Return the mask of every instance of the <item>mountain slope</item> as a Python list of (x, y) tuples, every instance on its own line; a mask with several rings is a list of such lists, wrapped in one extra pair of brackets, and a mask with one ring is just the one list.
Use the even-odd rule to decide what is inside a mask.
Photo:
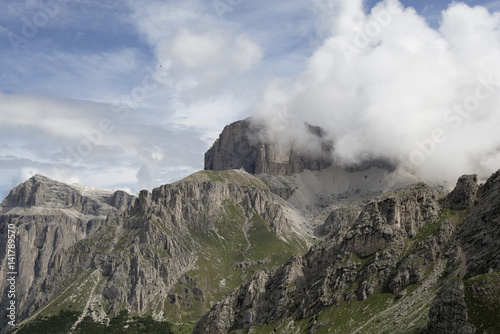
[[(500, 266), (498, 262), (500, 251), (497, 238), (500, 229), (497, 223), (499, 210), (500, 173), (496, 173), (479, 189), (477, 199), (474, 190), (478, 187), (466, 177), (460, 179), (454, 192), (446, 198), (424, 184), (411, 185), (401, 190), (375, 199), (366, 206), (352, 227), (338, 231), (314, 246), (303, 256), (294, 256), (273, 274), (259, 273), (218, 302), (197, 324), (194, 333), (216, 333), (239, 332), (244, 328), (253, 333), (326, 333), (332, 331), (338, 333), (472, 333), (477, 329), (482, 333), (493, 333), (499, 331), (498, 322), (491, 321), (498, 310), (500, 287), (498, 281)], [(464, 219), (465, 211), (448, 209), (450, 203), (466, 208), (475, 203)], [(481, 294), (478, 282), (484, 282), (490, 298)], [(491, 316), (487, 319), (481, 319), (482, 312)], [(457, 201), (457, 193), (462, 197), (461, 201)], [(489, 299), (492, 304), (485, 303), (483, 299)]]
[[(17, 317), (22, 319), (30, 313), (29, 309), (45, 303), (53, 297), (55, 290), (60, 282), (54, 275), (66, 251), (81, 241), (91, 237), (106, 224), (107, 216), (119, 214), (133, 203), (136, 198), (121, 191), (112, 192), (101, 189), (78, 187), (59, 183), (42, 176), (37, 175), (12, 190), (0, 207), (0, 241), (1, 245), (7, 245), (8, 231), (8, 225), (15, 226), (16, 241), (15, 246), (15, 268), (19, 273), (16, 283), (17, 296)], [(6, 247), (1, 247), (0, 252), (1, 273), (2, 277), (6, 277), (8, 256)], [(0, 316), (3, 323), (6, 319), (5, 314), (7, 299), (2, 297)], [(0, 285), (1, 291), (5, 291), (7, 282), (1, 280)]]
[[(152, 314), (155, 319), (187, 322), (198, 318), (227, 291), (234, 288), (250, 277), (252, 270), (267, 270), (280, 265), (291, 255), (304, 252), (309, 241), (301, 234), (297, 224), (288, 213), (285, 201), (275, 195), (258, 179), (243, 171), (211, 172), (202, 171), (174, 184), (161, 186), (152, 192), (142, 191), (138, 198), (127, 197), (128, 203), (117, 201), (118, 194), (84, 197), (74, 188), (37, 175), (11, 193), (2, 205), (2, 231), (10, 224), (14, 224), (18, 232), (16, 240), (20, 247), (17, 254), (19, 271), (18, 286), (22, 292), (19, 296), (18, 317), (22, 319), (34, 315), (54, 318), (61, 311), (71, 310), (83, 317), (88, 314), (94, 322), (107, 323), (123, 310), (142, 316)], [(68, 216), (80, 214), (77, 209), (88, 214), (99, 214), (98, 218), (87, 216), (84, 222)], [(6, 253), (0, 253), (3, 264), (7, 261)]]

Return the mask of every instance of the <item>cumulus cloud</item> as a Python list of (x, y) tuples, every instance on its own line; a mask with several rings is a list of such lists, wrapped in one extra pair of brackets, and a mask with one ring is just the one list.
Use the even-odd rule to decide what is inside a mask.
[[(500, 168), (499, 162), (500, 133), (496, 130), (500, 124), (500, 25), (500, 13), (491, 13), (483, 7), (471, 7), (462, 3), (453, 3), (443, 12), (439, 29), (433, 29), (413, 8), (405, 8), (397, 0), (386, 0), (377, 4), (369, 13), (364, 11), (362, 1), (341, 0), (336, 2), (315, 0), (315, 7), (321, 10), (318, 30), (327, 37), (308, 60), (307, 68), (291, 82), (275, 81), (269, 85), (263, 99), (264, 103), (258, 106), (256, 116), (272, 124), (273, 119), (283, 119), (285, 123), (306, 121), (323, 126), (335, 144), (334, 159), (341, 163), (351, 163), (375, 156), (390, 158), (430, 181), (456, 178), (463, 173), (474, 172), (489, 173)], [(286, 134), (288, 126), (284, 126), (281, 131)]]
[(129, 2), (134, 11), (134, 25), (153, 50), (157, 63), (155, 78), (161, 85), (158, 96), (164, 95), (165, 122), (180, 128), (193, 128), (201, 132), (202, 138), (209, 146), (224, 126), (233, 121), (243, 118), (250, 98), (248, 92), (253, 89), (248, 87), (257, 86), (253, 72), (259, 67), (264, 56), (264, 49), (253, 39), (234, 23), (221, 19), (212, 4), (196, 0), (166, 2), (150, 0), (145, 5)]
[(160, 49), (159, 58), (170, 60), (172, 73), (179, 85), (190, 86), (193, 90), (191, 94), (209, 96), (222, 88), (227, 88), (227, 83), (253, 68), (260, 62), (263, 52), (260, 47), (246, 36), (241, 34), (237, 35), (219, 30), (213, 30), (206, 32), (198, 33), (182, 28), (176, 35), (166, 50)]

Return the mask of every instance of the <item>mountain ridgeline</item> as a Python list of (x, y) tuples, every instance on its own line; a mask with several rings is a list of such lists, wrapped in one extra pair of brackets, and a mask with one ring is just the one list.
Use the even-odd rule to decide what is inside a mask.
[[(479, 186), (476, 175), (465, 175), (458, 180), (455, 189), (447, 194), (424, 183), (382, 158), (368, 160), (354, 166), (337, 165), (331, 158), (334, 144), (327, 141), (321, 128), (305, 125), (306, 130), (321, 147), (320, 153), (305, 152), (290, 145), (274, 144), (259, 135), (264, 127), (250, 120), (229, 124), (205, 155), (205, 169), (174, 183), (160, 186), (151, 192), (143, 190), (138, 196), (91, 187), (66, 184), (37, 175), (13, 189), (0, 206), (0, 270), (3, 276), (15, 269), (15, 299), (8, 296), (13, 281), (1, 280), (0, 327), (2, 333), (298, 333), (499, 333), (500, 327), (500, 171)], [(12, 230), (15, 234), (15, 257), (7, 251)], [(8, 307), (15, 300), (15, 327)]]

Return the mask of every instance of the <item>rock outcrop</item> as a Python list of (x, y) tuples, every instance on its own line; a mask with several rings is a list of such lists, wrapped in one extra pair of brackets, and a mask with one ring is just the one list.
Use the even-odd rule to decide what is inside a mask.
[(326, 168), (332, 164), (331, 155), (332, 144), (323, 138), (323, 133), (320, 128), (306, 125), (307, 133), (322, 146), (322, 152), (313, 153), (292, 148), (289, 144), (279, 145), (262, 139), (261, 132), (264, 128), (248, 119), (233, 123), (225, 127), (220, 136), (213, 145), (205, 154), (205, 170), (213, 170), (218, 171), (243, 168), (247, 172), (252, 174), (291, 175), (307, 170), (317, 171)]
[(432, 334), (474, 334), (476, 331), (473, 325), (468, 322), (467, 306), (465, 300), (464, 283), (460, 280), (456, 280), (450, 279), (438, 292), (430, 307), (429, 316), (430, 320), (424, 331), (421, 333)]
[[(30, 179), (12, 190), (0, 207), (0, 243), (6, 246), (8, 235), (7, 230), (9, 225), (14, 226), (15, 236), (15, 268), (19, 275), (16, 282), (17, 294), (17, 316), (22, 319), (28, 315), (32, 308), (44, 304), (54, 296), (54, 289), (58, 284), (53, 280), (55, 272), (62, 266), (61, 261), (67, 251), (83, 240), (91, 237), (106, 225), (107, 217), (121, 214), (125, 208), (129, 207), (135, 202), (135, 197), (121, 191), (113, 192), (102, 189), (68, 185), (63, 183), (57, 182), (40, 175), (36, 175)], [(0, 247), (1, 276), (5, 278), (8, 257), (6, 247)], [(2, 299), (0, 315), (5, 320), (6, 299)], [(6, 283), (3, 279), (0, 283), (0, 290), (4, 291)], [(64, 270), (70, 269), (67, 265)]]
[(352, 225), (358, 217), (360, 212), (356, 207), (342, 207), (334, 210), (329, 214), (324, 223), (317, 227), (315, 231), (315, 235), (321, 237), (327, 236), (329, 234), (333, 233), (337, 235), (343, 233), (340, 231), (345, 230), (346, 233), (348, 229)]
[(465, 175), (460, 177), (455, 188), (453, 190), (444, 200), (444, 206), (454, 210), (461, 210), (468, 209), (472, 208), (475, 202), (478, 189), (479, 188), (478, 183), (477, 175)]
[(460, 226), (459, 237), (463, 248), (467, 256), (467, 268), (470, 275), (486, 273), (491, 270), (496, 271), (500, 271), (500, 184), (500, 170), (491, 176), (483, 185), (478, 188), (477, 195), (476, 204), (471, 210)]
[[(444, 225), (433, 234), (421, 241), (415, 240), (411, 249), (405, 249), (405, 240), (415, 238), (418, 231), (438, 218), (440, 194), (433, 189), (423, 184), (416, 184), (392, 194), (376, 199), (366, 206), (353, 225), (344, 235), (332, 233), (328, 238), (311, 247), (306, 255), (293, 257), (272, 275), (256, 275), (248, 282), (227, 296), (210, 310), (198, 323), (194, 333), (226, 333), (229, 329), (248, 328), (274, 322), (280, 319), (303, 319), (316, 315), (321, 311), (342, 301), (365, 300), (377, 290), (389, 287), (393, 293), (397, 293), (405, 288), (422, 280), (434, 262), (443, 258), (449, 246), (448, 241), (456, 230), (448, 225)], [(359, 287), (352, 291), (351, 286)], [(363, 259), (369, 259), (363, 265)]]

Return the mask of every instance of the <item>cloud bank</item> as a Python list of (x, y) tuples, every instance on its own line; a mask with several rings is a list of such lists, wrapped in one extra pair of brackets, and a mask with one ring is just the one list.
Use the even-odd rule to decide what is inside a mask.
[(286, 133), (292, 123), (305, 121), (322, 126), (335, 145), (334, 160), (340, 163), (351, 163), (374, 157), (387, 157), (428, 181), (452, 180), (464, 173), (478, 173), (484, 176), (500, 168), (500, 43), (500, 12), (490, 13), (484, 6), (470, 7), (463, 3), (453, 3), (443, 11), (439, 28), (434, 30), (413, 8), (406, 8), (397, 0), (384, 0), (365, 13), (362, 0), (347, 0), (333, 1), (313, 0), (314, 6), (319, 15), (318, 32), (326, 37), (308, 60), (306, 69), (290, 81), (275, 79), (267, 85), (261, 103), (256, 105), (256, 118), (267, 121), (271, 131), (281, 136), (297, 137), (297, 131)]

